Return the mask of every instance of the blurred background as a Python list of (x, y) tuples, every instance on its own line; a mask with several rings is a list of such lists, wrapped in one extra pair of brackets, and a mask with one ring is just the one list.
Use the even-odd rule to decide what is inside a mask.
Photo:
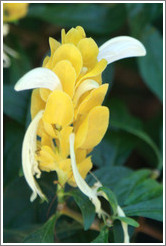
[[(27, 235), (41, 224), (46, 221), (54, 209), (54, 204), (50, 209), (50, 204), (55, 195), (55, 188), (52, 183), (55, 178), (55, 174), (44, 174), (40, 181), (43, 188), (49, 195), (50, 200), (49, 204), (40, 204), (38, 200), (33, 203), (29, 202), (30, 190), (23, 177), (21, 165), (21, 147), (25, 131), (30, 122), (30, 99), (31, 91), (15, 92), (13, 88), (18, 79), (31, 69), (42, 65), (42, 61), (49, 51), (48, 38), (52, 37), (60, 41), (62, 27), (67, 31), (72, 27), (83, 26), (88, 37), (92, 37), (99, 46), (109, 39), (118, 36), (127, 35), (139, 39), (145, 46), (147, 53), (145, 57), (125, 59), (109, 65), (103, 75), (103, 83), (110, 83), (109, 90), (104, 102), (110, 109), (110, 125), (106, 135), (101, 143), (92, 152), (94, 166), (93, 171), (97, 172), (102, 168), (110, 168), (110, 175), (117, 177), (116, 183), (123, 177), (124, 171), (131, 169), (136, 172), (143, 168), (150, 170), (152, 179), (156, 180), (158, 184), (162, 185), (163, 120), (163, 41), (162, 37), (163, 25), (163, 3), (138, 3), (66, 3), (60, 4), (38, 3), (29, 5), (27, 15), (22, 19), (9, 23), (9, 33), (4, 38), (4, 43), (18, 53), (18, 58), (10, 57), (11, 65), (4, 69), (3, 91), (4, 109), (4, 164), (3, 168), (4, 174), (4, 242), (13, 243), (22, 242)], [(139, 214), (139, 222), (141, 226), (132, 233), (132, 242), (139, 243), (162, 243), (162, 200), (154, 200), (152, 215)], [(65, 217), (57, 227), (55, 242), (89, 242), (96, 236), (91, 231), (83, 232), (76, 223), (71, 225)], [(145, 195), (152, 191), (140, 187)], [(148, 200), (146, 210), (152, 201)], [(71, 231), (62, 231), (70, 227)], [(126, 188), (130, 187), (130, 182)]]

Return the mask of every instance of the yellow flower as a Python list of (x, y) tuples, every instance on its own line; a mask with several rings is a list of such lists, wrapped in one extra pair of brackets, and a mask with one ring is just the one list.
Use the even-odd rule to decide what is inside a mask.
[(6, 22), (10, 22), (15, 21), (19, 19), (24, 17), (27, 14), (28, 8), (29, 3), (3, 3), (3, 21)]
[[(22, 155), (22, 159), (24, 174), (27, 181), (33, 191), (32, 200), (39, 194), (43, 199), (43, 194), (37, 185), (33, 176), (37, 174), (39, 178), (41, 171), (56, 171), (58, 175), (58, 181), (62, 186), (67, 182), (72, 186), (78, 186), (80, 190), (90, 198), (95, 205), (97, 213), (100, 213), (100, 202), (95, 194), (84, 180), (87, 174), (92, 167), (91, 157), (89, 155), (95, 146), (100, 143), (107, 129), (109, 121), (109, 111), (107, 107), (101, 106), (108, 88), (108, 84), (102, 84), (102, 74), (108, 63), (127, 57), (146, 55), (145, 49), (138, 40), (124, 36), (112, 39), (107, 42), (99, 48), (92, 38), (87, 38), (83, 28), (79, 26), (70, 30), (66, 33), (62, 29), (62, 44), (51, 38), (49, 40), (51, 55), (46, 57), (43, 62), (43, 67), (34, 69), (23, 76), (16, 84), (15, 90), (34, 89), (32, 94), (31, 103), (31, 111), (32, 121), (28, 129), (24, 139)], [(42, 140), (37, 142), (37, 136)]]

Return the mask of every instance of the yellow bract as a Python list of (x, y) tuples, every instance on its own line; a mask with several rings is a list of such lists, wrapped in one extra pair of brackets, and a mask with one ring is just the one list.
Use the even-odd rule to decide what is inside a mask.
[(74, 43), (72, 44), (77, 45), (80, 40), (86, 37), (86, 35), (83, 28), (79, 26), (78, 27), (70, 29), (68, 33), (66, 35), (64, 30), (63, 29), (62, 36), (63, 36), (62, 38), (63, 42), (62, 40), (63, 45), (65, 43)]
[(50, 37), (49, 39), (49, 43), (51, 52), (51, 55), (53, 55), (57, 48), (61, 45), (60, 42), (59, 42), (56, 40)]
[(43, 101), (46, 102), (51, 91), (48, 89), (44, 88), (40, 88), (40, 95)]
[(94, 66), (97, 62), (97, 58), (99, 51), (98, 47), (94, 40), (91, 38), (85, 38), (81, 40), (80, 41), (78, 44), (78, 48), (80, 51), (82, 55), (83, 61), (83, 66), (89, 68), (93, 68)]
[(59, 78), (62, 84), (63, 90), (71, 97), (73, 97), (75, 85), (76, 79), (76, 74), (75, 70), (70, 61), (66, 60), (61, 60), (63, 61), (58, 62), (53, 70)]
[(56, 63), (63, 60), (67, 60), (70, 61), (74, 68), (76, 72), (77, 76), (79, 75), (83, 64), (83, 60), (81, 54), (81, 53), (77, 47), (75, 45), (71, 44), (65, 44), (61, 46), (55, 51), (53, 58), (52, 65), (52, 67), (53, 69), (56, 64)]
[(55, 127), (52, 127), (54, 126), (50, 124), (45, 121), (43, 121), (43, 125), (44, 129), (48, 135), (49, 135), (53, 138), (56, 138), (57, 136), (57, 132), (55, 131)]
[(90, 110), (96, 106), (97, 106), (101, 105), (103, 101), (106, 94), (108, 88), (108, 84), (103, 84), (105, 85), (102, 85), (98, 88), (92, 90), (84, 99), (85, 100), (82, 100), (78, 107), (77, 115), (83, 115), (87, 114)]
[(91, 78), (90, 79), (96, 80), (95, 79), (95, 77), (100, 76), (101, 76), (102, 71), (103, 72), (107, 65), (107, 61), (103, 59), (100, 61), (99, 61), (93, 69), (86, 73), (82, 76), (81, 77), (77, 82), (76, 88), (77, 87), (78, 87), (83, 80)]
[(60, 80), (63, 91), (57, 90), (52, 91), (45, 88), (35, 89), (32, 94), (31, 107), (31, 114), (32, 118), (36, 115), (39, 110), (44, 109), (42, 120), (39, 122), (38, 133), (41, 138), (36, 156), (39, 164), (39, 168), (43, 171), (56, 171), (58, 176), (58, 181), (62, 186), (67, 182), (73, 186), (77, 186), (73, 174), (71, 165), (70, 152), (69, 137), (71, 133), (75, 132), (75, 153), (77, 166), (81, 176), (85, 178), (87, 174), (92, 167), (91, 157), (86, 157), (102, 139), (108, 127), (109, 115), (109, 111), (107, 107), (101, 106), (108, 88), (108, 84), (102, 84), (102, 73), (107, 65), (107, 61), (103, 59), (98, 63), (97, 58), (99, 51), (98, 46), (92, 38), (87, 38), (83, 28), (79, 26), (70, 30), (66, 33), (62, 29), (62, 45), (51, 37), (49, 40), (51, 55), (46, 57), (43, 63), (43, 67), (50, 69), (57, 75)]
[(55, 90), (55, 91), (52, 92), (48, 98), (46, 105), (45, 111), (43, 115), (43, 120), (50, 124), (56, 125), (54, 127), (61, 130), (64, 127), (72, 123), (73, 118), (74, 114), (73, 104), (71, 99), (68, 94), (67, 94), (64, 92)]
[(95, 146), (100, 142), (104, 135), (108, 126), (109, 116), (109, 111), (107, 107), (101, 106), (97, 106), (92, 109), (86, 117), (85, 119), (79, 127), (76, 133), (76, 148), (80, 148), (87, 149), (93, 148)]
[(34, 89), (32, 93), (31, 100), (31, 118), (33, 119), (39, 111), (45, 108), (45, 103), (42, 99), (40, 94), (39, 89)]
[(51, 135), (50, 137), (45, 131), (44, 129), (41, 135), (42, 136), (41, 139), (41, 145), (43, 146), (47, 145), (45, 146), (48, 146), (52, 148), (54, 145)]
[(55, 171), (57, 167), (57, 164), (59, 160), (59, 157), (56, 153), (55, 155), (54, 151), (48, 146), (43, 145), (41, 149), (39, 154), (37, 155), (37, 159), (39, 162), (39, 166), (41, 170), (46, 171)]
[(59, 152), (62, 157), (63, 159), (64, 157), (64, 159), (68, 157), (69, 153), (69, 136), (72, 132), (73, 131), (73, 127), (69, 126), (68, 126), (64, 128), (63, 128), (60, 133), (59, 136), (59, 143), (57, 144), (59, 148)]
[(15, 21), (19, 19), (24, 17), (27, 14), (28, 8), (29, 3), (3, 3), (3, 21), (6, 22), (10, 22)]

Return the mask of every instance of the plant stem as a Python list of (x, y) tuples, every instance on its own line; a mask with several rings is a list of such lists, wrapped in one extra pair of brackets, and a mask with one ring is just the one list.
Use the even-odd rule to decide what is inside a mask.
[(64, 204), (64, 189), (58, 182), (57, 185), (57, 193), (58, 203), (60, 204)]
[(61, 214), (66, 215), (72, 218), (81, 224), (83, 224), (83, 219), (81, 215), (81, 214), (78, 213), (72, 210), (65, 205), (64, 205), (61, 211), (60, 212)]
[[(58, 204), (58, 209), (61, 215), (65, 215), (75, 220), (81, 224), (83, 224), (83, 219), (81, 214), (74, 211), (67, 207), (66, 204)], [(99, 221), (97, 220), (95, 220), (91, 226), (90, 229), (93, 230), (100, 231)]]

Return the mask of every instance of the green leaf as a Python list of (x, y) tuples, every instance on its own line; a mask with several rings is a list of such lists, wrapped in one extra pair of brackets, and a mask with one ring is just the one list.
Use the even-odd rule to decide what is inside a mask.
[[(131, 171), (130, 169), (123, 167), (105, 167), (98, 170), (94, 172), (94, 173), (104, 186), (106, 186), (110, 188), (116, 196), (118, 203), (122, 208), (126, 214), (126, 216), (141, 216), (158, 220), (162, 220), (162, 190), (162, 184), (159, 183), (151, 178), (152, 174), (152, 170), (144, 169), (136, 171)], [(87, 178), (87, 182), (92, 186), (94, 181), (90, 174)]]
[(53, 183), (56, 179), (57, 181), (57, 175), (55, 171), (53, 171), (48, 173), (46, 172), (42, 172), (41, 178), (37, 180), (37, 182), (41, 188), (41, 189), (48, 199), (48, 202), (45, 202), (41, 203), (41, 201), (38, 197), (38, 200), (36, 201), (38, 205), (37, 212), (37, 223), (43, 224), (48, 218), (49, 215), (49, 217), (55, 213), (55, 210), (57, 206), (57, 201), (55, 191), (56, 193), (56, 188), (54, 183)]
[(22, 243), (23, 239), (30, 233), (35, 230), (38, 226), (39, 225), (32, 225), (28, 226), (22, 226), (21, 228), (11, 229), (4, 229), (3, 232), (3, 242), (6, 243)]
[(125, 201), (125, 205), (135, 204), (141, 201), (144, 201), (149, 200), (155, 197), (162, 195), (162, 190), (163, 192), (162, 185), (160, 184), (156, 181), (152, 179), (145, 179), (145, 180), (138, 184), (133, 191), (127, 198)]
[[(80, 25), (84, 27), (86, 32), (88, 31), (93, 33), (100, 34), (109, 34), (114, 31), (117, 30), (124, 24), (126, 15), (125, 6), (117, 4), (107, 6), (100, 4), (89, 4), (49, 4), (48, 5), (44, 4), (32, 4), (29, 9), (27, 17), (32, 17), (41, 19), (41, 20), (49, 22), (62, 27), (74, 27)], [(86, 19), (85, 17), (83, 13), (86, 13)], [(121, 18), (117, 17), (121, 15)]]
[[(27, 184), (24, 177), (22, 177), (16, 179), (7, 186), (5, 187), (4, 192), (3, 206), (4, 210), (4, 228), (10, 229), (22, 226), (24, 221), (24, 225), (36, 224), (37, 211), (38, 213), (37, 207), (38, 201), (36, 201), (32, 203), (30, 201), (30, 197), (31, 193), (30, 189)], [(12, 207), (11, 209), (11, 205), (12, 203)]]
[[(153, 139), (157, 144), (159, 147), (161, 152), (162, 152), (163, 146), (163, 113), (162, 108), (160, 111), (155, 114), (155, 115), (145, 122), (144, 126), (146, 130), (146, 131)], [(155, 128), (155, 132), (154, 130)]]
[(130, 205), (123, 208), (124, 211), (127, 216), (140, 216), (144, 217), (149, 218), (160, 221), (163, 221), (163, 203), (162, 196), (159, 196), (159, 197), (145, 201), (137, 203), (137, 204)]
[(9, 121), (9, 119), (5, 117), (4, 118), (4, 134), (5, 138), (4, 143), (4, 154), (3, 156), (4, 160), (3, 175), (4, 187), (18, 177), (19, 172), (21, 165), (21, 152), (23, 139), (25, 131), (23, 126), (16, 122), (12, 120)]
[(111, 134), (106, 134), (106, 135), (99, 145), (95, 147), (92, 153), (92, 162), (97, 166), (101, 167), (110, 165), (119, 166), (124, 164), (128, 158), (135, 146), (136, 145), (135, 140), (132, 136), (123, 131), (120, 130), (116, 131), (112, 129)]
[(160, 17), (162, 15), (163, 7), (162, 3), (142, 3), (140, 2), (139, 4), (131, 3), (126, 3), (128, 17), (129, 19), (129, 23), (132, 33), (135, 37), (139, 38), (142, 33), (142, 31), (145, 27), (147, 25), (150, 23), (151, 23), (156, 20), (156, 18)]
[(139, 223), (134, 220), (134, 219), (127, 217), (122, 217), (118, 216), (114, 218), (117, 219), (128, 224), (129, 225), (133, 226), (134, 227), (139, 227)]
[(75, 221), (69, 222), (65, 220), (62, 220), (60, 217), (59, 220), (56, 226), (56, 235), (60, 240), (62, 242), (69, 237), (73, 236), (74, 234), (79, 233), (80, 230), (82, 230), (82, 225), (79, 223)]
[(4, 93), (3, 99), (3, 103), (4, 107), (3, 109), (5, 114), (11, 118), (24, 125), (26, 119), (27, 111), (27, 106), (30, 99), (30, 93), (29, 91), (23, 92), (18, 92), (14, 91), (14, 87), (11, 85), (4, 85), (3, 89), (4, 89), (3, 93)]
[(112, 208), (114, 216), (115, 215), (116, 215), (118, 203), (115, 195), (109, 188), (105, 187), (100, 187), (98, 190), (99, 193), (101, 191), (105, 193), (108, 199), (108, 201), (110, 204)]
[(58, 243), (74, 243), (78, 244), (78, 242), (81, 243), (88, 243), (92, 241), (98, 234), (98, 232), (94, 230), (83, 230), (83, 228), (81, 224), (75, 221), (70, 221), (72, 220), (67, 221), (63, 216), (58, 219), (58, 223), (56, 225), (56, 237), (58, 240), (57, 244)]
[[(163, 152), (163, 121), (162, 112), (158, 112), (160, 113), (151, 118), (147, 121), (145, 122), (144, 127), (144, 128), (148, 134), (149, 135), (150, 135), (153, 140), (157, 145), (161, 153), (162, 156)], [(154, 155), (152, 155), (151, 151), (149, 151), (148, 147), (140, 144), (138, 147), (138, 150), (140, 154), (146, 158), (149, 162), (149, 163), (153, 163), (154, 161)], [(154, 130), (155, 128), (155, 132)]]
[(112, 235), (114, 239), (114, 243), (123, 243), (124, 241), (124, 234), (121, 223), (119, 220), (115, 220), (114, 223), (113, 227), (110, 229), (112, 229), (111, 232), (112, 230)]
[(152, 26), (155, 19), (162, 16), (163, 8), (163, 3), (154, 3), (150, 4), (146, 3), (141, 3), (139, 4), (127, 4), (127, 11), (129, 19), (129, 24), (131, 29), (132, 35), (140, 40), (144, 45), (147, 51), (146, 57), (139, 58), (137, 59), (140, 71), (145, 83), (154, 94), (158, 97), (161, 102), (163, 101), (163, 44), (162, 37), (159, 32), (156, 28)]
[(71, 196), (73, 196), (75, 201), (81, 210), (84, 222), (84, 229), (87, 230), (89, 229), (91, 225), (94, 220), (95, 216), (95, 210), (94, 206), (88, 198), (82, 193), (78, 190), (74, 190), (70, 192)]
[(122, 207), (124, 211), (127, 216), (141, 216), (154, 219), (159, 220), (161, 221), (163, 216), (162, 213), (163, 212), (162, 205), (162, 196), (163, 194), (162, 189), (162, 185), (160, 184), (156, 181), (150, 178), (150, 175), (153, 173), (149, 170), (140, 170), (134, 172), (128, 176), (127, 176), (123, 179), (118, 181), (116, 186), (113, 190), (117, 197), (118, 201), (118, 202)]
[(120, 100), (114, 99), (110, 102), (111, 112), (110, 130), (115, 128), (116, 129), (120, 129), (136, 137), (137, 141), (139, 140), (142, 141), (138, 144), (146, 144), (151, 152), (152, 155), (154, 155), (154, 163), (150, 163), (159, 168), (163, 167), (162, 166), (162, 156), (157, 146), (147, 133), (144, 131), (142, 122), (138, 119), (137, 118), (132, 116), (128, 111), (127, 107)]
[(4, 229), (3, 232), (3, 242), (6, 243), (21, 243), (24, 238), (26, 235), (26, 233), (22, 232), (21, 232), (18, 230), (12, 230)]
[[(88, 230), (86, 231), (82, 228), (78, 230), (78, 229), (73, 230), (71, 229), (72, 231), (70, 231), (70, 225), (72, 226), (71, 220), (69, 224), (68, 222), (68, 226), (64, 231), (65, 235), (62, 236), (63, 231), (60, 236), (59, 238), (59, 234), (57, 230), (57, 226), (56, 225), (57, 238), (59, 239), (58, 242), (58, 244), (60, 239), (60, 243), (67, 243), (67, 244), (71, 243), (72, 245), (74, 244), (83, 243), (83, 244), (91, 242), (97, 235), (97, 231), (92, 230)], [(67, 223), (62, 223), (63, 226), (63, 224), (65, 225)]]
[[(119, 181), (120, 180), (132, 173), (132, 170), (126, 167), (120, 167), (122, 166), (117, 167), (111, 166), (106, 166), (108, 167), (103, 167), (93, 172), (94, 175), (100, 180), (103, 185), (104, 186), (109, 187), (112, 191), (116, 187)], [(86, 179), (89, 185), (92, 186), (96, 180), (89, 174), (87, 178)]]
[[(124, 243), (124, 233), (121, 222), (120, 220), (114, 220), (113, 228), (112, 226), (110, 229), (110, 235), (109, 235), (111, 239), (111, 242), (114, 243)], [(130, 238), (132, 238), (132, 237), (134, 233), (135, 229), (134, 227), (129, 225), (128, 228), (128, 233)]]
[(141, 183), (145, 180), (150, 177), (151, 173), (151, 171), (146, 169), (141, 169), (143, 170), (140, 170), (133, 172), (129, 175), (125, 177), (121, 180), (118, 181), (116, 186), (114, 190), (117, 196), (118, 202), (121, 205), (119, 206), (123, 206), (131, 193), (133, 192), (134, 193), (137, 186), (137, 185)]
[(55, 214), (42, 226), (36, 231), (31, 234), (24, 239), (23, 243), (54, 243), (55, 224), (57, 219), (58, 219), (59, 215), (57, 214)]
[[(25, 177), (18, 178), (14, 180), (9, 182), (4, 188), (4, 200), (3, 198), (4, 206), (4, 228), (10, 230), (8, 229), (22, 228), (24, 220), (24, 226), (29, 226), (33, 224), (41, 224), (45, 222), (50, 215), (54, 214), (56, 206), (56, 200), (54, 203), (52, 202), (55, 197), (55, 186), (53, 182), (56, 178), (55, 172), (51, 172), (49, 173), (42, 173), (41, 178), (37, 180), (44, 194), (46, 194), (49, 200), (49, 203), (41, 203), (39, 197), (32, 203), (30, 200), (30, 196), (32, 192), (25, 180)], [(12, 209), (10, 208), (12, 203)], [(11, 168), (12, 170), (12, 165)]]
[(111, 165), (112, 161), (112, 155), (109, 153), (112, 152), (112, 148), (111, 141), (107, 140), (109, 139), (104, 138), (100, 143), (100, 144), (95, 147), (92, 153), (92, 161), (96, 166), (100, 167), (104, 166)]
[(97, 239), (96, 237), (91, 243), (108, 243), (108, 237), (109, 231), (108, 227), (104, 226), (104, 228), (103, 226), (98, 236), (97, 235)]
[(161, 102), (163, 101), (163, 42), (162, 38), (160, 34), (154, 27), (150, 26), (147, 27), (147, 28), (143, 30), (142, 36), (141, 40), (144, 45), (145, 46), (147, 51), (147, 55), (141, 59), (141, 58), (138, 59), (138, 63), (140, 71), (141, 74), (144, 80), (144, 81), (151, 91), (158, 97)]

